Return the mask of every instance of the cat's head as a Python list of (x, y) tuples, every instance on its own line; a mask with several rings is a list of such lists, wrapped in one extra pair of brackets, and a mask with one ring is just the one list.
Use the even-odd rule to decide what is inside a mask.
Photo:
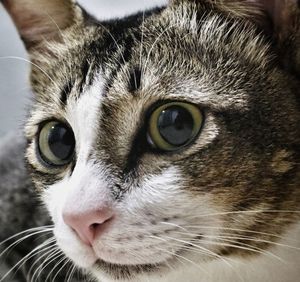
[[(300, 117), (297, 79), (287, 72), (284, 65), (276, 55), (282, 40), (285, 29), (281, 15), (269, 13), (273, 19), (273, 26), (268, 26), (263, 10), (244, 1), (172, 1), (167, 7), (124, 19), (99, 23), (71, 1), (7, 1), (3, 1), (12, 16), (28, 49), (32, 63), (31, 82), (35, 98), (26, 127), (28, 146), (26, 156), (34, 182), (55, 224), (54, 232), (59, 246), (77, 265), (93, 273), (96, 277), (129, 278), (144, 272), (157, 274), (188, 262), (196, 264), (202, 261), (215, 260), (232, 255), (247, 256), (254, 255), (267, 248), (297, 219), (295, 211), (299, 206), (299, 127)], [(262, 29), (269, 34), (278, 34), (272, 45)], [(287, 68), (297, 72), (297, 63)]]

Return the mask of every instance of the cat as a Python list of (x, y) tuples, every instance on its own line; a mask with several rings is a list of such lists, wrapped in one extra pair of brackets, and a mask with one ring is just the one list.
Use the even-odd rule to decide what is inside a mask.
[(300, 118), (299, 95), (300, 56), (299, 9), (297, 1), (173, 0), (167, 6), (117, 20), (99, 22), (71, 0), (1, 0), (12, 18), (29, 53), (32, 64), (31, 83), (35, 99), (25, 127), (27, 143), (26, 160), (37, 193), (46, 206), (54, 224), (53, 230), (55, 241), (64, 254), (80, 269), (96, 281), (108, 282), (119, 281), (166, 281), (217, 282), (251, 281), (295, 282), (299, 280), (300, 246), (300, 172), (299, 168)]

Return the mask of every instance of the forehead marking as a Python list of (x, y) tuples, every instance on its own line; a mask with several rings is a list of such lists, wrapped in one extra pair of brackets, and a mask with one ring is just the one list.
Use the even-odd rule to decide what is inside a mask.
[(130, 72), (129, 78), (128, 87), (129, 92), (133, 94), (134, 95), (138, 89), (139, 90), (141, 88), (142, 78), (142, 74), (141, 69), (136, 67), (131, 71)]
[(64, 108), (66, 106), (68, 97), (70, 94), (73, 88), (74, 84), (75, 83), (71, 80), (69, 80), (64, 86), (61, 92), (60, 98), (61, 106)]
[(77, 99), (73, 96), (69, 98), (68, 103), (66, 110), (66, 118), (73, 130), (75, 136), (76, 142), (77, 159), (87, 159), (89, 153), (92, 148), (94, 142), (96, 141), (98, 129), (98, 124), (101, 115), (100, 108), (103, 97), (104, 87), (104, 80), (101, 74), (97, 74), (97, 80)]

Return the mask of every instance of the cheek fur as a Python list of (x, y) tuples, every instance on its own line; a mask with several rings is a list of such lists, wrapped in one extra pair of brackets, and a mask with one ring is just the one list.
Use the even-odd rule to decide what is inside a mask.
[[(44, 194), (44, 199), (55, 224), (55, 235), (59, 245), (65, 253), (69, 257), (78, 265), (82, 267), (90, 267), (99, 258), (107, 262), (121, 264), (154, 264), (163, 262), (171, 258), (174, 251), (179, 251), (188, 242), (186, 237), (191, 235), (185, 232), (187, 227), (195, 225), (200, 221), (197, 215), (204, 215), (209, 212), (216, 212), (215, 208), (211, 205), (209, 196), (195, 199), (185, 186), (179, 168), (173, 167), (165, 170), (159, 175), (153, 176), (149, 175), (144, 177), (139, 186), (132, 186), (129, 191), (121, 201), (111, 203), (115, 215), (115, 220), (108, 230), (101, 235), (93, 244), (93, 249), (83, 244), (75, 234), (66, 224), (63, 220), (62, 213), (67, 204), (77, 205), (80, 210), (101, 203), (103, 195), (100, 188), (108, 187), (108, 183), (104, 182), (105, 176), (101, 175), (99, 168), (82, 166), (80, 172), (75, 170), (72, 177), (50, 187)], [(221, 224), (220, 220), (215, 217), (213, 221), (208, 222), (204, 217), (201, 221), (204, 226), (212, 225), (217, 226)], [(79, 194), (81, 189), (85, 190), (85, 195), (76, 200), (73, 195)], [(201, 231), (196, 228), (196, 232), (204, 232), (208, 235), (215, 235), (206, 229)], [(86, 173), (96, 170), (100, 173)], [(107, 199), (109, 194), (106, 194)]]

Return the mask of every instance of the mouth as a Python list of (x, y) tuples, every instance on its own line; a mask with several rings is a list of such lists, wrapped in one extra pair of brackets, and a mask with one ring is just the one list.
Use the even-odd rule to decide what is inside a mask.
[(94, 267), (97, 271), (104, 273), (109, 276), (112, 277), (116, 280), (124, 281), (125, 280), (129, 280), (140, 274), (151, 273), (157, 272), (162, 270), (163, 269), (164, 269), (166, 263), (149, 264), (131, 265), (126, 265), (110, 263), (100, 259), (98, 259), (95, 264)]
[(157, 263), (141, 264), (121, 264), (108, 262), (102, 259), (98, 259), (94, 264), (94, 268), (97, 272), (104, 273), (109, 276), (116, 280), (120, 280), (121, 281), (133, 279), (135, 277), (140, 274), (148, 274), (161, 273), (165, 271), (170, 271), (170, 265), (174, 266), (179, 262), (178, 257), (182, 258), (186, 256), (189, 251), (185, 248), (191, 245), (187, 244), (182, 248), (178, 250), (171, 256), (165, 260), (161, 262)]

